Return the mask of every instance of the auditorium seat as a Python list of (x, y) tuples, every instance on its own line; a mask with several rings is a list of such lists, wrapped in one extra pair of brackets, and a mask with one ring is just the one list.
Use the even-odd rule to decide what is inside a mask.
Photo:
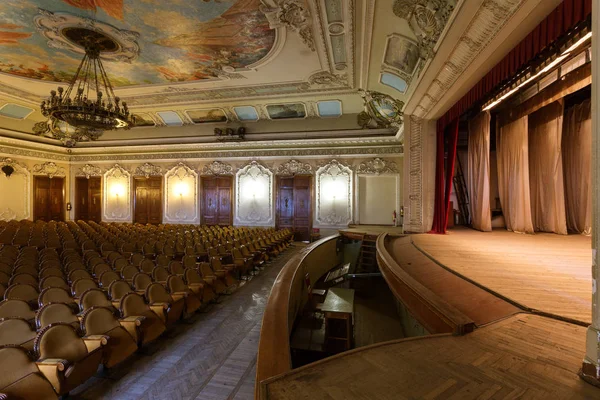
[(38, 298), (38, 306), (41, 307), (50, 303), (63, 303), (69, 305), (73, 309), (77, 309), (78, 307), (75, 301), (71, 296), (68, 291), (63, 288), (55, 287), (51, 287), (43, 290), (40, 294)]
[(7, 299), (0, 302), (0, 318), (16, 317), (20, 317), (25, 319), (29, 321), (35, 321), (35, 312), (31, 307), (29, 303), (22, 300), (16, 299)]
[(87, 290), (93, 288), (98, 288), (98, 284), (94, 280), (87, 278), (82, 278), (84, 279), (79, 279), (75, 281), (71, 284), (71, 293), (74, 298), (77, 299)]
[[(186, 271), (185, 279), (188, 284), (195, 283), (205, 283), (212, 287), (216, 294), (222, 294), (227, 290), (227, 286), (224, 279), (216, 275), (207, 262), (202, 262), (198, 264), (199, 278), (198, 278), (192, 274), (188, 273), (189, 267)], [(196, 279), (200, 279), (202, 281), (200, 282), (193, 281)]]
[(141, 295), (132, 292), (127, 294), (121, 299), (119, 308), (122, 316), (125, 317), (146, 317), (140, 328), (141, 330), (141, 335), (140, 346), (150, 343), (156, 339), (166, 330), (166, 326), (164, 322), (164, 309), (162, 305), (158, 307), (152, 308), (147, 304)]
[(217, 257), (213, 257), (210, 261), (210, 268), (214, 271), (215, 275), (224, 280), (228, 287), (233, 285), (238, 281), (233, 275), (237, 272), (234, 264), (222, 264), (220, 259)]
[(42, 329), (38, 334), (35, 340), (34, 349), (39, 356), (38, 367), (55, 389), (58, 395), (64, 395), (82, 383), (95, 374), (103, 358), (103, 346), (107, 343), (108, 337), (103, 335), (81, 337), (73, 326), (66, 323), (54, 323)]
[[(102, 363), (108, 368), (111, 368), (130, 357), (138, 348), (137, 343), (137, 339), (139, 335), (139, 327), (143, 319), (141, 318), (133, 318), (127, 321), (119, 320), (110, 309), (99, 306), (93, 306), (84, 312), (82, 320), (82, 325), (86, 335), (104, 335), (109, 337), (108, 341), (104, 349), (104, 355)], [(135, 335), (130, 334), (130, 329)]]
[(4, 345), (0, 347), (0, 392), (9, 399), (29, 400), (27, 399), (52, 400), (57, 399), (58, 397), (51, 384), (40, 371), (35, 361), (31, 358), (27, 349), (16, 345)]
[(34, 340), (36, 336), (36, 331), (27, 320), (15, 316), (10, 318), (4, 318), (0, 319), (0, 345), (19, 345), (32, 352), (34, 345)]
[(49, 276), (40, 281), (39, 287), (40, 291), (42, 291), (47, 288), (54, 287), (64, 288), (65, 290), (69, 290), (70, 288), (66, 281), (63, 278), (55, 276)]
[(27, 284), (15, 284), (8, 287), (5, 292), (4, 297), (7, 300), (22, 300), (30, 304), (32, 308), (37, 308), (37, 299), (39, 295), (38, 290), (34, 286)]
[(162, 284), (155, 282), (147, 286), (145, 292), (144, 298), (145, 297), (151, 307), (162, 305), (165, 311), (165, 321), (168, 326), (172, 325), (182, 317), (185, 305), (185, 294), (174, 299), (173, 297)]
[[(173, 297), (180, 296), (185, 299), (185, 314), (190, 315), (199, 309), (202, 305), (204, 288), (200, 288), (200, 293), (195, 293), (184, 281), (180, 276), (174, 275), (169, 275), (166, 281), (166, 286)], [(205, 302), (207, 303), (212, 299), (212, 298)]]
[(39, 330), (57, 322), (69, 324), (79, 331), (81, 327), (79, 317), (74, 313), (72, 308), (69, 305), (61, 303), (51, 303), (40, 308), (36, 314), (35, 321), (37, 330)]

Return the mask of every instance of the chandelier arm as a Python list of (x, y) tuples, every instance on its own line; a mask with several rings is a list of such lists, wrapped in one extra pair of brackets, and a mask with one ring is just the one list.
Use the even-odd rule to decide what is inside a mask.
[(94, 71), (95, 87), (97, 96), (97, 100), (98, 106), (101, 106), (101, 99), (99, 95), (99, 94), (101, 91), (99, 86), (98, 77), (98, 68), (97, 64), (100, 64), (96, 62), (94, 64)]
[(113, 89), (104, 67), (102, 63), (99, 63), (99, 67), (101, 71), (101, 75), (104, 82), (105, 87), (109, 101), (112, 101), (116, 107), (116, 99), (115, 101), (116, 96)]
[(84, 56), (84, 57), (80, 63), (76, 72), (68, 86), (67, 91), (66, 89), (65, 94), (64, 99), (70, 98), (70, 93), (71, 95), (72, 90), (76, 83), (80, 74), (82, 67), (85, 61), (86, 56)]

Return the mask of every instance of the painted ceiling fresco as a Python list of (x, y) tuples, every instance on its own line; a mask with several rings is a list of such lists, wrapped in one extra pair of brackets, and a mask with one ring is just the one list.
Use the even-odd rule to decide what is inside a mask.
[(49, 47), (47, 38), (36, 28), (34, 20), (40, 13), (40, 9), (50, 11), (49, 15), (70, 15), (98, 20), (119, 30), (132, 31), (140, 52), (131, 63), (109, 61), (103, 62), (113, 86), (121, 86), (192, 81), (214, 78), (223, 70), (231, 72), (235, 69), (246, 67), (259, 61), (267, 55), (275, 42), (275, 31), (271, 29), (265, 16), (259, 10), (260, 0), (216, 0), (210, 1), (170, 0), (1, 0), (0, 5), (0, 72), (42, 80), (68, 82), (74, 74), (82, 56), (68, 49)]

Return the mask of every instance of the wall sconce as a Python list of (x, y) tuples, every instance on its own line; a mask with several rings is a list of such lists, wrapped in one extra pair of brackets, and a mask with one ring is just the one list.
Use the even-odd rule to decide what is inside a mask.
[(116, 183), (112, 185), (112, 192), (114, 196), (118, 198), (123, 196), (125, 193), (125, 189), (123, 185), (121, 184)]
[(176, 184), (175, 184), (173, 189), (174, 193), (175, 194), (180, 197), (187, 196), (187, 195), (189, 191), (188, 185), (184, 182), (180, 182)]
[(346, 188), (344, 182), (338, 179), (333, 179), (328, 182), (325, 182), (323, 186), (323, 197), (326, 199), (332, 200), (334, 203), (336, 199), (346, 199)]

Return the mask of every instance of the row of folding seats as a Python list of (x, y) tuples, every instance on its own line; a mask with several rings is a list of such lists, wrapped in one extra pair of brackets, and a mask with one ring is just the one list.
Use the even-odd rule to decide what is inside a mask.
[[(0, 257), (13, 266), (9, 280), (9, 293), (0, 304), (0, 345), (0, 367), (2, 371), (3, 357), (19, 365), (15, 373), (0, 379), (0, 392), (17, 393), (25, 398), (45, 398), (41, 393), (48, 393), (54, 396), (66, 393), (92, 375), (100, 363), (109, 368), (123, 361), (140, 347), (158, 338), (168, 327), (184, 316), (188, 316), (236, 282), (235, 274), (241, 275), (289, 245), (290, 232), (254, 232), (257, 248), (250, 254), (252, 234), (221, 234), (222, 243), (230, 245), (232, 264), (222, 264), (222, 255), (211, 257), (209, 263), (202, 261), (204, 256), (188, 249), (180, 261), (165, 254), (139, 254), (134, 247), (131, 252), (117, 252), (114, 235), (101, 226), (70, 223), (53, 226), (53, 231), (58, 232), (62, 243), (68, 245), (59, 252), (54, 248), (25, 247), (12, 244), (0, 247)], [(139, 238), (146, 237), (143, 226), (130, 230)], [(198, 237), (198, 230), (188, 227)], [(238, 256), (245, 250), (247, 256)]]

